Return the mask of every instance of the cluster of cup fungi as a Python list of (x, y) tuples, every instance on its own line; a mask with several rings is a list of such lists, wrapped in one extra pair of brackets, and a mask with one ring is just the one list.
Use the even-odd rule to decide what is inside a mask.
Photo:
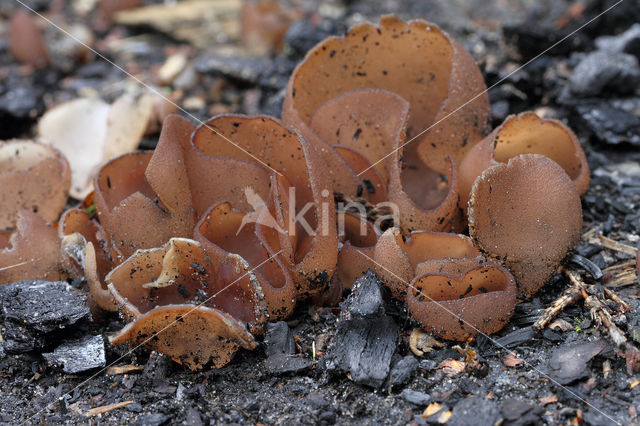
[(511, 317), (518, 296), (531, 296), (543, 286), (581, 236), (582, 216), (580, 197), (590, 185), (586, 157), (574, 133), (563, 123), (528, 112), (509, 117), (491, 133), (489, 126), (490, 107), (482, 74), (467, 50), (435, 25), (419, 20), (408, 22), (387, 15), (376, 25), (367, 22), (351, 29), (345, 36), (328, 38), (311, 50), (291, 75), (280, 120), (265, 116), (221, 115), (197, 126), (177, 115), (166, 117), (155, 151), (124, 154), (103, 165), (95, 174), (94, 191), (77, 206), (66, 210), (70, 181), (70, 166), (60, 153), (44, 143), (16, 139), (0, 144), (0, 236), (0, 284), (26, 279), (85, 279), (92, 308), (118, 312), (129, 323), (111, 338), (111, 344), (140, 344), (166, 354), (190, 368), (220, 367), (228, 363), (239, 348), (254, 349), (266, 322), (288, 318), (301, 300), (334, 301), (369, 268), (376, 272), (392, 297), (405, 302), (409, 313), (426, 330), (441, 338), (462, 341), (478, 333), (493, 333), (501, 329)]

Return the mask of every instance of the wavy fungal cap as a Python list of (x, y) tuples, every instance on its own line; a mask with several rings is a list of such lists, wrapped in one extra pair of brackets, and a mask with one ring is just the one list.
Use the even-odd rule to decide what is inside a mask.
[(393, 296), (400, 300), (404, 300), (408, 291), (408, 284), (417, 275), (428, 271), (435, 272), (450, 272), (460, 270), (464, 271), (483, 262), (478, 250), (474, 246), (470, 238), (462, 235), (447, 233), (421, 231), (411, 233), (408, 238), (404, 237), (398, 228), (390, 228), (379, 239), (374, 250), (375, 265), (373, 269), (384, 282), (391, 292)]
[(68, 197), (71, 179), (69, 164), (63, 155), (55, 149), (49, 146), (27, 140), (13, 140), (5, 142), (0, 142), (0, 203), (2, 207), (0, 211), (0, 229), (14, 227), (20, 210), (29, 210), (36, 213), (48, 222), (56, 221), (66, 203)]
[(56, 231), (50, 226), (38, 215), (30, 211), (19, 211), (16, 231), (0, 231), (0, 285), (23, 280), (41, 280), (55, 281), (64, 278), (61, 268), (60, 240)]
[[(315, 112), (324, 104), (342, 94), (359, 89), (381, 89), (394, 93), (410, 104), (409, 137), (420, 137), (415, 142), (418, 154), (424, 163), (441, 173), (447, 168), (445, 156), (450, 154), (457, 165), (469, 148), (487, 133), (489, 105), (481, 72), (468, 52), (457, 42), (436, 26), (421, 20), (405, 22), (392, 15), (381, 17), (379, 24), (363, 23), (353, 28), (343, 37), (330, 37), (312, 49), (294, 71), (288, 85), (282, 113), (283, 120), (299, 129), (307, 139), (319, 139), (309, 127)], [(472, 98), (475, 99), (444, 120), (445, 116)]]
[(460, 166), (460, 207), (465, 209), (473, 182), (486, 168), (499, 163), (507, 163), (510, 159), (523, 154), (542, 154), (559, 164), (574, 182), (581, 196), (585, 193), (589, 185), (589, 169), (585, 154), (576, 135), (568, 127), (558, 120), (539, 118), (534, 112), (525, 112), (520, 114), (510, 116), (488, 136), (472, 148), (465, 157)]
[(420, 276), (412, 281), (410, 290), (407, 296), (408, 306), (412, 316), (421, 323), (426, 330), (446, 339), (462, 341), (478, 333), (494, 333), (504, 327), (512, 315), (515, 304), (516, 288), (514, 277), (504, 268), (497, 265), (484, 265), (475, 267), (462, 274), (456, 275), (437, 273), (428, 273)]
[(531, 295), (542, 287), (565, 256), (568, 250), (578, 243), (582, 225), (582, 212), (580, 199), (576, 186), (568, 175), (556, 162), (542, 155), (527, 154), (514, 157), (506, 164), (499, 164), (489, 168), (474, 183), (469, 204), (469, 233), (483, 253), (505, 264), (515, 276), (521, 293)]
[[(200, 368), (211, 361), (214, 367), (225, 365), (240, 346), (250, 348), (256, 347), (253, 338), (244, 325), (246, 323), (256, 327), (266, 321), (266, 304), (257, 278), (248, 270), (246, 262), (238, 256), (229, 255), (222, 259), (210, 259), (199, 242), (187, 239), (173, 238), (162, 248), (140, 250), (108, 274), (106, 280), (110, 292), (125, 316), (132, 322), (117, 334), (112, 343), (144, 344), (149, 348), (162, 351), (190, 368)], [(156, 338), (147, 341), (153, 334), (162, 332)]]

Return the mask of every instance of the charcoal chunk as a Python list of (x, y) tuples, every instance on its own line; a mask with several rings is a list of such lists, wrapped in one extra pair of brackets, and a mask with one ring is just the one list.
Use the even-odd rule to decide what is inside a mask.
[(295, 67), (296, 63), (293, 61), (285, 57), (278, 57), (268, 64), (262, 72), (260, 76), (258, 84), (262, 87), (269, 90), (280, 90), (286, 88), (289, 78)]
[(0, 95), (0, 139), (7, 139), (19, 136), (37, 117), (43, 113), (45, 107), (42, 100), (43, 92), (40, 88), (34, 87), (27, 85), (17, 85), (11, 86), (7, 85), (8, 90)]
[(509, 348), (516, 347), (534, 338), (535, 333), (532, 327), (530, 326), (515, 330), (504, 336), (496, 340), (499, 347), (504, 347)]
[(408, 355), (398, 360), (393, 366), (391, 370), (390, 377), (392, 381), (392, 386), (398, 386), (406, 384), (412, 377), (419, 364), (418, 360), (412, 355)]
[(328, 371), (348, 370), (351, 378), (357, 383), (376, 388), (380, 387), (385, 381), (390, 369), (391, 358), (396, 349), (398, 334), (398, 327), (390, 316), (386, 315), (380, 287), (381, 283), (373, 272), (369, 271), (354, 283), (351, 294), (341, 305), (341, 313), (336, 334), (325, 356), (325, 365)]
[(455, 405), (450, 418), (447, 424), (451, 426), (464, 426), (487, 425), (494, 425), (501, 418), (501, 414), (500, 410), (495, 402), (481, 398), (482, 397), (473, 396), (462, 400)]
[(611, 91), (622, 94), (631, 94), (640, 82), (640, 69), (637, 58), (629, 54), (606, 51), (596, 51), (587, 55), (574, 69), (569, 81), (570, 90), (576, 96), (584, 97), (595, 96)]
[(400, 395), (404, 400), (412, 404), (420, 406), (429, 404), (431, 400), (431, 396), (425, 393), (409, 389), (404, 389)]
[(267, 358), (265, 362), (265, 366), (268, 372), (275, 375), (279, 374), (296, 373), (305, 370), (313, 364), (310, 360), (297, 356), (289, 355), (281, 353), (275, 353)]
[(590, 103), (576, 106), (578, 117), (583, 124), (594, 134), (596, 138), (602, 142), (613, 145), (617, 145), (623, 143), (629, 143), (633, 145), (640, 146), (640, 118), (631, 113), (616, 107), (612, 106), (605, 102), (599, 103)]
[(235, 57), (209, 56), (200, 58), (195, 61), (195, 68), (199, 73), (223, 76), (238, 81), (254, 85), (258, 83), (259, 78), (270, 63), (268, 59), (253, 57)]
[(552, 378), (561, 385), (567, 385), (577, 380), (585, 378), (589, 376), (588, 362), (608, 345), (605, 340), (598, 340), (596, 341), (582, 341), (565, 344), (555, 349), (549, 361), (549, 371)]
[(2, 325), (1, 334), (5, 340), (4, 345), (5, 351), (10, 354), (16, 354), (29, 352), (38, 349), (45, 348), (47, 339), (43, 336), (39, 334), (31, 332), (27, 328), (8, 321)]
[(42, 101), (42, 90), (25, 85), (25, 86), (10, 87), (8, 91), (0, 96), (0, 112), (11, 116), (18, 119), (35, 119), (38, 115), (42, 113), (44, 109), (44, 105)]
[(197, 408), (193, 407), (191, 407), (187, 410), (186, 417), (186, 424), (192, 426), (196, 426), (203, 425), (202, 417), (200, 413)]
[(137, 420), (133, 425), (140, 426), (158, 426), (166, 424), (170, 421), (170, 417), (166, 415), (159, 413), (154, 413), (142, 417)]
[(594, 42), (599, 50), (604, 50), (612, 52), (620, 52), (632, 54), (639, 58), (640, 58), (640, 23), (635, 23), (624, 32), (616, 36), (604, 36), (598, 37)]
[(532, 409), (533, 407), (526, 402), (515, 399), (508, 399), (503, 401), (501, 405), (501, 410), (505, 420), (512, 421), (516, 420), (524, 415)]
[(43, 353), (44, 358), (55, 365), (62, 366), (64, 372), (72, 374), (86, 371), (105, 366), (106, 362), (105, 355), (104, 341), (101, 335), (89, 336), (79, 339), (68, 341), (59, 346), (51, 353)]
[(342, 317), (346, 320), (361, 318), (375, 318), (385, 314), (384, 302), (380, 288), (380, 282), (375, 274), (372, 270), (368, 269), (366, 273), (359, 279), (355, 283), (351, 294), (347, 300), (341, 304), (341, 311)]
[(310, 22), (306, 20), (299, 20), (292, 23), (285, 34), (284, 41), (289, 50), (291, 55), (295, 57), (302, 57), (317, 44), (331, 35), (336, 33), (335, 25), (330, 21), (323, 21), (318, 25), (314, 25)]
[(282, 321), (274, 323), (268, 323), (266, 327), (267, 329), (264, 341), (265, 354), (269, 357), (274, 354), (295, 354), (295, 343), (293, 333), (288, 326), (286, 322)]
[(0, 301), (2, 305), (2, 316), (5, 321), (13, 321), (24, 325), (37, 332), (46, 333), (71, 326), (81, 320), (90, 320), (91, 316), (85, 296), (70, 291), (71, 287), (66, 282), (30, 281), (22, 281), (0, 286)]
[(531, 425), (539, 423), (540, 417), (544, 411), (543, 406), (537, 405), (532, 405), (524, 401), (513, 398), (506, 399), (500, 403), (501, 412), (507, 424), (512, 426), (521, 425)]
[(63, 334), (70, 333), (76, 328), (92, 319), (85, 295), (75, 293), (66, 282), (30, 281), (22, 281), (0, 286), (0, 319), (4, 321), (2, 333), (7, 353), (21, 353), (44, 348), (58, 342)]

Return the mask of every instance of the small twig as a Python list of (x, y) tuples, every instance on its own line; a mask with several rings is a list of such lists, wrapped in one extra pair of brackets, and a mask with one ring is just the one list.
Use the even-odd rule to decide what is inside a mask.
[(637, 281), (637, 275), (634, 269), (627, 269), (611, 275), (606, 275), (602, 281), (604, 285), (611, 288), (615, 288), (622, 287), (635, 284)]
[(143, 369), (142, 366), (127, 364), (128, 365), (112, 366), (108, 368), (105, 373), (107, 375), (117, 375), (142, 372)]
[(575, 278), (572, 278), (573, 272), (565, 269), (564, 271), (569, 277), (573, 285), (565, 291), (566, 292), (549, 307), (544, 312), (538, 320), (533, 325), (534, 329), (541, 330), (545, 328), (550, 321), (551, 321), (568, 306), (576, 302), (583, 297), (583, 284)]
[(600, 306), (596, 308), (595, 314), (601, 323), (606, 329), (612, 341), (617, 347), (624, 348), (627, 342), (627, 340), (623, 333), (611, 320), (610, 314), (604, 310), (601, 303), (598, 303)]
[(620, 264), (611, 266), (606, 268), (601, 271), (604, 273), (606, 273), (614, 271), (620, 269), (635, 268), (636, 262), (634, 261), (628, 261), (630, 262), (625, 262)]
[(87, 411), (86, 416), (91, 417), (97, 415), (106, 413), (115, 409), (120, 408), (133, 403), (130, 399), (129, 401), (124, 401), (117, 403), (107, 405), (93, 408)]
[(599, 236), (599, 239), (602, 245), (606, 248), (612, 250), (629, 255), (635, 257), (637, 252), (637, 249), (628, 245), (619, 242), (604, 236)]
[(604, 290), (607, 296), (612, 300), (622, 305), (623, 307), (624, 312), (630, 312), (633, 310), (631, 306), (625, 301), (619, 297), (616, 293), (609, 289), (610, 288), (603, 287)]
[(591, 237), (595, 236), (595, 234), (599, 231), (597, 227), (593, 227), (582, 235), (581, 239), (584, 241), (588, 241)]

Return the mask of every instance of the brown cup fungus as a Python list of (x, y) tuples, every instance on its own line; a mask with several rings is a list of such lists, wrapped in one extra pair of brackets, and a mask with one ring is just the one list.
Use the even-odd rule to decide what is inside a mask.
[(488, 167), (502, 163), (506, 163), (513, 157), (523, 154), (541, 154), (553, 160), (561, 166), (574, 182), (581, 196), (585, 193), (589, 185), (589, 167), (583, 150), (575, 134), (565, 125), (559, 121), (552, 119), (542, 119), (532, 112), (526, 112), (510, 116), (497, 128), (479, 143), (472, 147), (460, 165), (459, 179), (460, 195), (460, 207), (466, 209), (472, 185), (476, 178)]
[(57, 232), (47, 223), (56, 221), (67, 200), (70, 183), (70, 170), (66, 159), (56, 150), (45, 145), (25, 140), (0, 141), (0, 230), (0, 284), (29, 279), (57, 280), (64, 277), (60, 263), (60, 244)]
[(425, 329), (445, 339), (463, 340), (478, 333), (493, 333), (505, 326), (513, 312), (516, 294), (515, 280), (509, 271), (497, 264), (487, 263), (468, 237), (451, 233), (415, 232), (408, 238), (403, 237), (397, 229), (389, 229), (381, 236), (374, 250), (374, 269), (395, 298), (407, 301), (409, 312)]
[(568, 250), (578, 243), (582, 225), (582, 211), (579, 193), (571, 178), (558, 163), (544, 156), (536, 154), (525, 154), (510, 159), (507, 164), (501, 163), (486, 169), (473, 185), (468, 213), (470, 234), (479, 249), (486, 255), (499, 261), (510, 269), (517, 280), (519, 293), (530, 296), (542, 287), (565, 257)]
[(0, 206), (0, 229), (6, 229), (15, 226), (20, 210), (29, 210), (36, 213), (49, 223), (57, 220), (68, 198), (71, 175), (68, 163), (62, 154), (52, 147), (26, 140), (12, 140), (5, 142), (0, 142)]
[[(151, 324), (160, 324), (160, 317), (152, 313), (166, 308), (171, 312), (180, 312), (217, 291), (223, 293), (203, 305), (194, 320), (216, 316), (213, 326), (220, 328), (227, 324), (236, 334), (237, 324), (229, 326), (229, 314), (239, 324), (247, 324), (253, 332), (259, 333), (263, 322), (288, 317), (299, 299), (321, 292), (334, 272), (337, 255), (337, 241), (331, 185), (319, 156), (298, 134), (271, 118), (228, 115), (215, 118), (197, 128), (183, 118), (170, 115), (165, 121), (156, 150), (152, 153), (133, 153), (116, 158), (102, 167), (95, 180), (95, 199), (100, 225), (76, 211), (63, 219), (65, 236), (67, 252), (77, 254), (66, 261), (70, 264), (83, 264), (94, 300), (105, 309), (121, 308), (126, 317), (138, 324), (129, 327), (114, 341), (140, 343)], [(211, 360), (216, 367), (229, 360), (229, 355), (214, 361), (212, 353), (199, 348), (196, 355), (163, 346), (158, 348), (191, 367), (200, 366)], [(229, 331), (224, 333), (225, 351), (231, 350), (227, 340), (232, 338)], [(239, 338), (239, 346), (248, 347), (246, 336)], [(186, 244), (190, 250), (179, 250)], [(221, 289), (234, 282), (228, 290)]]
[[(577, 241), (581, 230), (580, 195), (589, 187), (589, 170), (582, 150), (573, 132), (558, 121), (541, 119), (531, 112), (512, 116), (488, 136), (489, 105), (482, 76), (468, 52), (433, 24), (384, 16), (378, 25), (367, 23), (356, 26), (343, 37), (332, 37), (318, 44), (296, 68), (288, 84), (282, 115), (289, 128), (269, 116), (220, 115), (197, 127), (176, 114), (166, 117), (155, 152), (124, 154), (103, 165), (94, 179), (96, 219), (89, 209), (71, 209), (60, 219), (59, 236), (40, 217), (25, 211), (18, 222), (18, 232), (0, 234), (0, 282), (35, 277), (59, 278), (59, 261), (71, 278), (86, 276), (93, 301), (104, 310), (119, 310), (130, 324), (111, 338), (113, 344), (140, 344), (167, 354), (190, 368), (225, 366), (239, 348), (253, 349), (266, 321), (287, 318), (297, 302), (311, 297), (316, 303), (335, 303), (349, 286), (369, 268), (377, 273), (392, 296), (407, 303), (409, 313), (429, 331), (445, 339), (464, 340), (476, 334), (500, 331), (512, 314), (517, 293), (531, 295), (541, 287)], [(5, 196), (16, 209), (3, 209), (5, 227), (14, 226), (17, 210), (37, 208), (46, 220), (55, 220), (68, 194), (56, 187), (45, 192), (30, 183), (28, 189), (42, 192)], [(43, 176), (42, 164), (49, 164), (46, 173), (68, 177), (68, 171), (55, 155), (39, 160), (41, 148), (34, 148), (8, 168), (27, 177)], [(468, 202), (469, 237), (450, 232), (461, 232), (467, 224), (460, 210)], [(0, 179), (15, 179), (0, 188), (17, 187), (22, 180), (0, 172)], [(53, 236), (34, 245), (32, 234)], [(36, 267), (36, 257), (49, 261)]]
[(451, 274), (443, 272), (426, 273), (413, 280), (407, 295), (408, 308), (412, 316), (422, 324), (424, 329), (446, 339), (462, 341), (479, 333), (490, 334), (498, 331), (506, 325), (513, 313), (517, 292), (514, 277), (504, 268), (496, 264), (477, 265), (461, 274)]
[(19, 212), (17, 222), (17, 229), (14, 233), (10, 230), (0, 231), (0, 285), (22, 280), (45, 280), (54, 281), (64, 278), (60, 263), (60, 242), (57, 232), (42, 219), (42, 217), (30, 211), (26, 210)]
[(110, 272), (106, 278), (109, 290), (126, 318), (132, 322), (110, 339), (113, 344), (142, 344), (151, 349), (162, 352), (193, 369), (209, 364), (215, 368), (224, 366), (240, 346), (252, 350), (257, 344), (245, 327), (245, 323), (253, 326), (266, 322), (266, 305), (257, 277), (249, 270), (248, 265), (240, 256), (230, 254), (220, 258), (211, 258), (199, 243), (190, 239), (173, 238), (164, 247), (138, 251), (124, 262)]
[[(328, 103), (343, 94), (361, 89), (382, 89), (395, 94), (408, 102), (410, 113), (407, 138), (417, 138), (408, 148), (410, 160), (415, 162), (419, 157), (422, 168), (430, 168), (439, 173), (448, 173), (452, 160), (456, 165), (472, 145), (484, 137), (487, 130), (489, 106), (482, 75), (469, 53), (459, 44), (436, 26), (420, 20), (406, 23), (394, 16), (383, 16), (377, 26), (370, 23), (364, 23), (353, 28), (343, 37), (330, 37), (312, 49), (294, 71), (288, 85), (282, 114), (283, 120), (300, 130), (304, 137), (318, 147), (330, 170), (336, 190), (350, 196), (355, 195), (362, 182), (359, 170), (332, 147), (337, 143), (333, 138), (328, 139), (314, 128), (313, 117), (323, 108), (330, 108)], [(370, 162), (374, 164), (392, 151), (389, 146), (384, 153)], [(384, 103), (378, 102), (374, 107), (385, 109)], [(357, 139), (357, 130), (348, 137)], [(394, 143), (393, 139), (388, 139), (387, 144)]]
[(108, 291), (104, 279), (114, 266), (122, 262), (125, 258), (110, 241), (102, 226), (84, 209), (75, 208), (66, 211), (60, 219), (58, 230), (61, 240), (62, 264), (64, 269), (71, 278), (78, 279), (85, 277), (87, 281), (90, 293), (90, 299), (102, 309), (108, 311), (117, 311), (112, 295)]
[[(483, 258), (468, 237), (456, 234), (419, 231), (411, 233), (409, 237), (404, 237), (397, 228), (391, 228), (382, 235), (375, 246), (373, 259), (376, 265), (374, 270), (389, 289), (394, 297), (400, 300), (405, 300), (409, 284), (417, 275), (431, 272), (460, 273), (483, 262)], [(462, 272), (458, 268), (462, 268)]]
[(343, 221), (344, 234), (342, 235), (338, 258), (337, 270), (334, 278), (340, 282), (341, 288), (350, 288), (355, 280), (364, 274), (368, 268), (373, 268), (373, 264), (365, 259), (369, 258), (373, 258), (375, 249), (378, 239), (378, 229), (369, 222), (354, 214), (348, 212), (344, 212), (339, 215), (339, 221)]

